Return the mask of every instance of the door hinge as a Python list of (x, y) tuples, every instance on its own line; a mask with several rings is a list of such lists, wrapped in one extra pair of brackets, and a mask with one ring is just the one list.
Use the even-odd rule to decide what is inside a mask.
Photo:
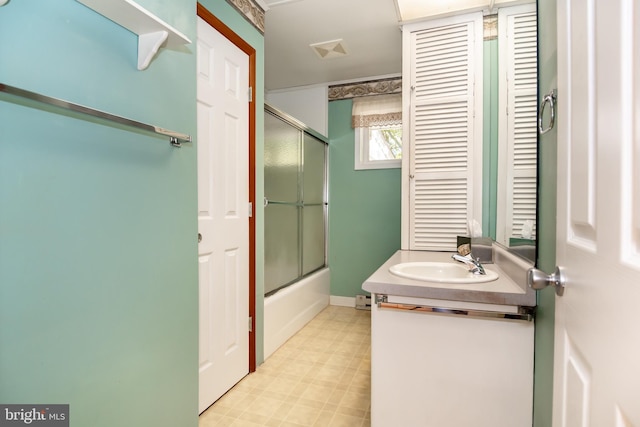
[(248, 89), (248, 100), (249, 102), (253, 102), (253, 89), (254, 88), (250, 87)]
[(249, 206), (248, 213), (249, 218), (252, 218), (253, 216), (253, 203), (251, 202), (249, 202)]
[(253, 318), (250, 316), (248, 319), (248, 328), (249, 332), (253, 332)]
[[(506, 82), (507, 80), (507, 86), (506, 95), (507, 101), (509, 98), (509, 88), (508, 90), (509, 84), (509, 79), (507, 75)], [(505, 115), (508, 116), (509, 116), (509, 102), (506, 102), (505, 111)]]

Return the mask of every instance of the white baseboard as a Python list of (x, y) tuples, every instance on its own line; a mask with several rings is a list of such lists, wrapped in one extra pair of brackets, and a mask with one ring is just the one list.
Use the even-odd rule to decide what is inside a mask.
[(351, 307), (355, 308), (356, 304), (356, 300), (355, 297), (351, 297), (337, 296), (331, 295), (330, 298), (329, 304), (331, 305), (338, 306)]

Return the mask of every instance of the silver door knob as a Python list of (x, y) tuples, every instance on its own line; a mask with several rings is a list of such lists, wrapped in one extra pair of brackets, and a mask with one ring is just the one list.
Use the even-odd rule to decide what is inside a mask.
[(561, 267), (557, 267), (554, 273), (550, 275), (547, 274), (541, 270), (534, 268), (529, 269), (527, 273), (527, 282), (530, 287), (535, 290), (540, 290), (545, 288), (548, 286), (555, 286), (556, 295), (561, 296), (563, 295), (565, 287), (565, 279), (563, 275)]

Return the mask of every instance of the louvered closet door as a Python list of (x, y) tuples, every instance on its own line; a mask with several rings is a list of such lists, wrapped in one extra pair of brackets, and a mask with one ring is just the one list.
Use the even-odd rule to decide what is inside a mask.
[[(536, 217), (536, 176), (537, 154), (537, 25), (535, 4), (499, 9), (499, 42), (503, 59), (501, 63), (501, 74), (507, 89), (501, 96), (500, 156), (506, 156), (506, 161), (499, 162), (503, 167), (502, 173), (505, 179), (500, 178), (499, 183), (506, 185), (498, 193), (498, 205), (505, 208), (498, 210), (500, 216), (504, 211), (505, 219), (498, 218), (498, 223), (504, 223), (507, 227), (498, 227), (497, 240), (509, 245), (509, 237), (522, 237), (523, 224), (530, 220), (535, 225)], [(504, 232), (504, 236), (499, 235)]]
[(434, 21), (428, 24), (430, 28), (411, 32), (410, 41), (413, 58), (411, 64), (410, 151), (410, 250), (453, 250), (456, 246), (456, 235), (467, 235), (468, 221), (475, 218), (480, 222), (482, 174), (481, 126), (482, 112), (476, 102), (481, 99), (482, 71), (482, 15), (475, 14), (442, 21)]

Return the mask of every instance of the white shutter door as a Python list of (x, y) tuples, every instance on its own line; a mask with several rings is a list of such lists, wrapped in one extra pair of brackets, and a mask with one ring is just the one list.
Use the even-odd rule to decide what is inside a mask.
[(523, 224), (530, 220), (535, 226), (536, 218), (536, 175), (537, 153), (537, 25), (535, 3), (521, 6), (503, 9), (499, 11), (500, 44), (504, 45), (501, 75), (505, 76), (507, 91), (503, 93), (500, 120), (504, 122), (500, 127), (500, 156), (506, 156), (506, 161), (498, 162), (504, 168), (499, 172), (506, 179), (500, 181), (505, 186), (498, 191), (499, 218), (498, 222), (506, 225), (498, 228), (497, 240), (508, 245), (510, 237), (522, 237)]
[[(456, 18), (458, 22), (443, 24), (450, 21), (433, 21), (428, 28), (411, 33), (411, 51), (413, 55), (411, 66), (410, 151), (410, 199), (409, 203), (410, 229), (410, 250), (455, 250), (457, 235), (466, 235), (468, 220), (481, 217), (473, 209), (481, 210), (481, 119), (481, 109), (476, 106), (482, 80), (482, 54), (481, 45), (476, 45), (476, 41), (482, 42), (482, 17), (479, 13)], [(474, 161), (474, 150), (477, 158), (480, 162)], [(475, 89), (474, 81), (480, 82)]]

